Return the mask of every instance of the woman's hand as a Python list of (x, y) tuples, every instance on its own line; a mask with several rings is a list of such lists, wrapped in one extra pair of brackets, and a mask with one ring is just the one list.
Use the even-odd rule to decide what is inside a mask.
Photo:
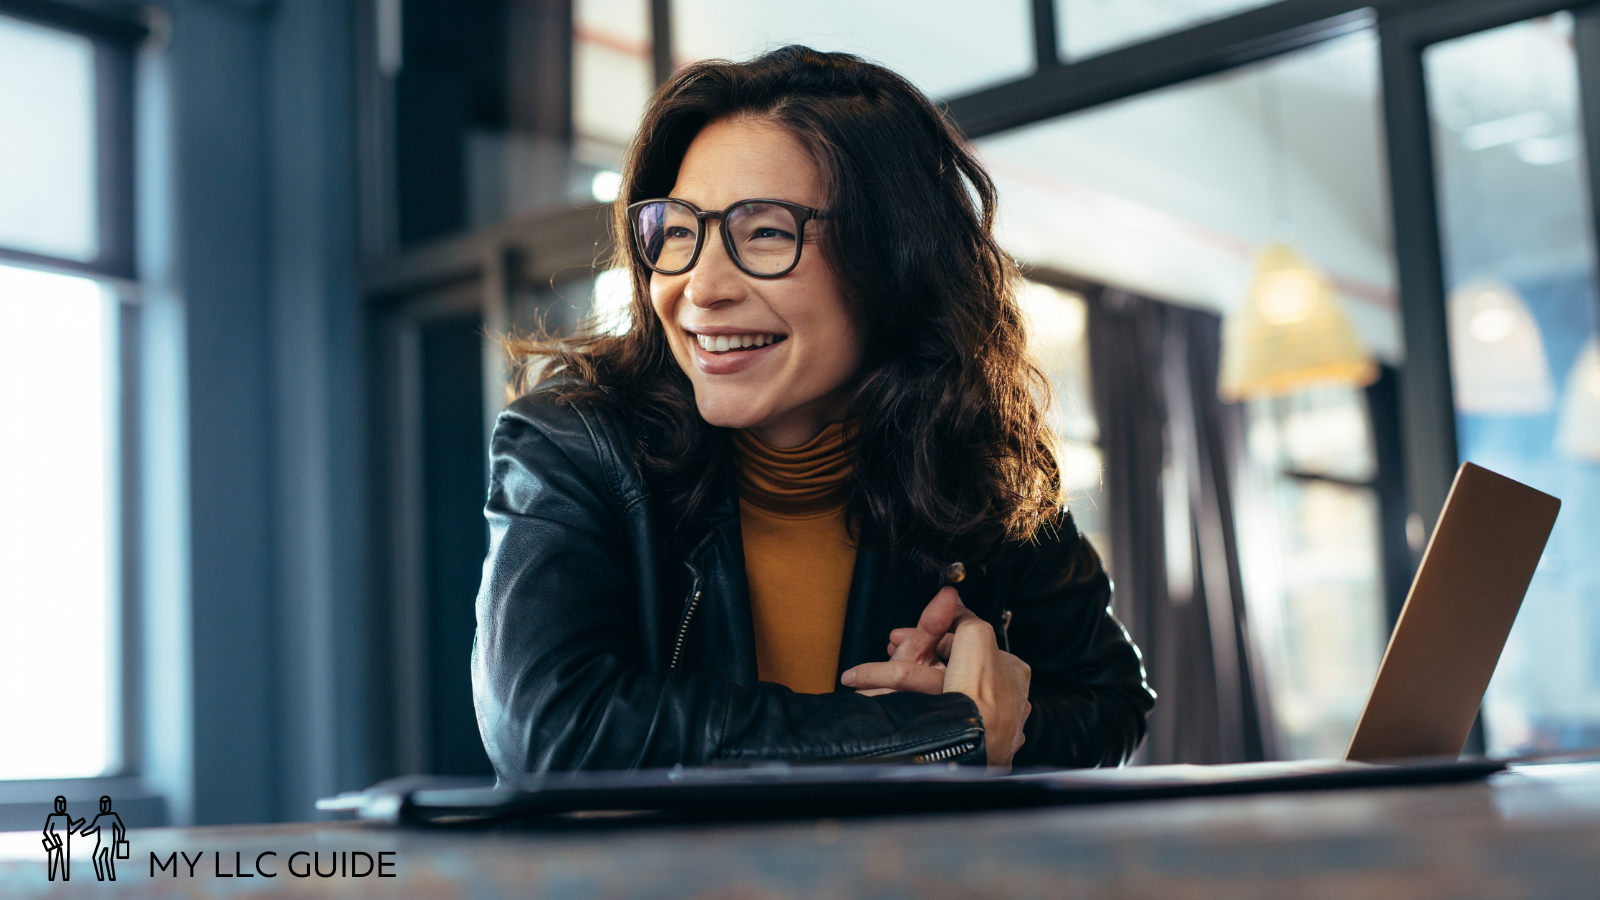
[(945, 587), (931, 600), (915, 629), (897, 629), (891, 633), (890, 661), (857, 666), (843, 674), (843, 682), (869, 694), (892, 690), (907, 690), (927, 693), (962, 692), (974, 701), (984, 722), (986, 745), (990, 766), (1007, 767), (1024, 740), (1023, 726), (1032, 708), (1027, 699), (1031, 672), (1027, 663), (998, 647), (993, 627), (963, 606), (954, 588)]
[[(946, 587), (939, 591), (925, 609), (916, 627), (892, 630), (888, 651), (891, 662), (871, 665), (888, 667), (869, 671), (867, 676), (878, 680), (891, 679), (894, 686), (861, 685), (857, 692), (872, 696), (903, 690), (934, 694), (943, 692), (945, 660), (939, 653), (940, 638), (948, 638), (956, 613), (962, 606), (954, 588)], [(844, 673), (845, 685), (852, 685), (851, 677), (861, 677), (861, 666)], [(943, 656), (948, 656), (949, 642), (945, 642)]]

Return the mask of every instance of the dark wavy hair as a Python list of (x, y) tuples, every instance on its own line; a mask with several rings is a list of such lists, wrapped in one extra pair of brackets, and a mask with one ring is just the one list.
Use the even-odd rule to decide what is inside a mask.
[(632, 273), (631, 329), (621, 336), (602, 333), (592, 320), (573, 337), (560, 338), (543, 329), (505, 341), (520, 370), (514, 391), (529, 392), (563, 374), (570, 380), (555, 391), (558, 403), (579, 398), (616, 405), (636, 425), (635, 459), (672, 517), (673, 533), (699, 516), (734, 461), (730, 430), (709, 425), (699, 416), (690, 381), (674, 360), (648, 294), (650, 271), (633, 251), (624, 207), (637, 200), (669, 195), (690, 142), (708, 122), (746, 116), (783, 127), (809, 151), (823, 175), (831, 217), (818, 242), (861, 332), (864, 356), (847, 415), (859, 417), (846, 504), (852, 536), (864, 547), (889, 550), (891, 561), (932, 573), (953, 559), (980, 560), (1007, 539), (1032, 540), (1040, 527), (1054, 527), (1065, 508), (1057, 439), (1046, 423), (1050, 383), (1027, 353), (1015, 264), (994, 240), (995, 188), (954, 125), (903, 77), (855, 56), (790, 45), (743, 63), (707, 59), (682, 68), (655, 92), (628, 152), (611, 221), (616, 266)]

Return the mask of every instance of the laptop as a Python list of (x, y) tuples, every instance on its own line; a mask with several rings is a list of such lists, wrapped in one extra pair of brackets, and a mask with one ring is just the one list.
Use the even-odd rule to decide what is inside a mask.
[(1426, 548), (1345, 756), (1348, 760), (1371, 761), (1460, 754), (1560, 508), (1558, 499), (1474, 464), (1465, 462), (1458, 470), (1434, 532)]
[(1560, 507), (1557, 499), (1469, 462), (1459, 469), (1395, 627), (1344, 759), (1210, 765), (1170, 765), (1091, 770), (1033, 769), (998, 776), (974, 767), (823, 765), (777, 763), (619, 772), (564, 772), (529, 776), (517, 784), (498, 786), (475, 779), (407, 776), (317, 801), (317, 808), (386, 823), (456, 823), (514, 820), (568, 827), (576, 820), (607, 822), (692, 818), (758, 818), (1000, 808), (1172, 797), (1470, 780), (1506, 769), (1506, 760), (1458, 758)]

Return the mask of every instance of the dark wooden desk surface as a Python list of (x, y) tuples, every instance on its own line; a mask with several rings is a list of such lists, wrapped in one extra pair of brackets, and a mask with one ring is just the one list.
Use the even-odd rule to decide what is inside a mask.
[[(365, 894), (401, 897), (531, 895), (567, 897), (614, 896), (1110, 896), (1267, 898), (1484, 897), (1600, 898), (1600, 762), (1526, 769), (1470, 784), (1154, 801), (1001, 812), (729, 824), (600, 826), (519, 832), (381, 829), (346, 823), (131, 830), (132, 858), (121, 863), (117, 885), (95, 884), (89, 844), (75, 846), (71, 884), (49, 883), (37, 832), (0, 834), (0, 895), (239, 895), (274, 891), (306, 896)], [(396, 878), (297, 878), (286, 875), (286, 857), (296, 850), (391, 852)], [(149, 871), (151, 850), (162, 856), (179, 849), (206, 855), (193, 878)], [(216, 877), (216, 853), (226, 872), (266, 851), (276, 878)]]

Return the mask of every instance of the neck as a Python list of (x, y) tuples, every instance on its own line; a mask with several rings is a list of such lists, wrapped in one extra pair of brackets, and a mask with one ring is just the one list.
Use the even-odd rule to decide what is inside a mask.
[(775, 447), (750, 429), (734, 432), (734, 442), (737, 455), (739, 494), (742, 499), (768, 511), (788, 515), (809, 515), (836, 508), (843, 502), (845, 485), (850, 475), (850, 444), (855, 434), (855, 421), (829, 422), (808, 441), (794, 447)]

